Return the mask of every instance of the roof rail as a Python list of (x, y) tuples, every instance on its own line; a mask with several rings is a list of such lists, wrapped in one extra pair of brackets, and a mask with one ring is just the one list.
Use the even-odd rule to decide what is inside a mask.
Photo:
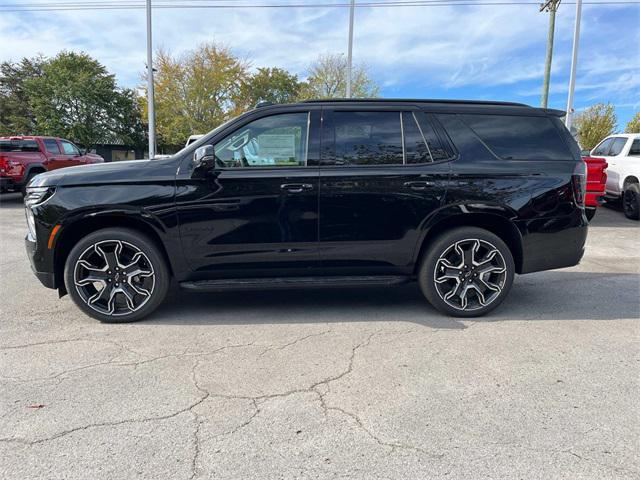
[(357, 99), (337, 98), (330, 98), (328, 99), (313, 99), (305, 100), (301, 103), (331, 103), (354, 102), (362, 103), (371, 102), (395, 102), (418, 103), (433, 103), (456, 104), (463, 105), (465, 104), (478, 105), (515, 106), (532, 108), (524, 103), (484, 100), (466, 100), (444, 99), (412, 99), (390, 98), (361, 98)]
[(254, 108), (259, 108), (269, 106), (275, 105), (274, 104), (273, 102), (265, 101), (259, 101), (255, 106)]

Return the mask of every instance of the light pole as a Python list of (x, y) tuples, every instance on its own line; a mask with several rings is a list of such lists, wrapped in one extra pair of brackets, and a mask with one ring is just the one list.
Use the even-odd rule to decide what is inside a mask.
[(541, 108), (547, 108), (548, 104), (549, 86), (552, 61), (554, 37), (555, 23), (556, 12), (561, 0), (549, 0), (540, 6), (540, 12), (548, 10), (550, 15), (549, 20), (548, 35), (546, 56), (544, 76), (541, 100)]
[(156, 152), (155, 119), (154, 94), (153, 64), (152, 39), (152, 19), (151, 0), (146, 0), (146, 7), (147, 33), (147, 90), (148, 112), (148, 125), (149, 159), (154, 159)]
[(582, 0), (577, 0), (576, 7), (576, 15), (574, 33), (572, 53), (572, 58), (570, 75), (569, 88), (567, 107), (567, 111), (565, 121), (565, 125), (570, 132), (573, 120), (574, 109), (573, 106), (575, 83), (579, 42)]
[(355, 0), (351, 0), (350, 4), (349, 25), (348, 53), (347, 58), (347, 69), (346, 92), (346, 97), (351, 99), (352, 93), (352, 58), (353, 36), (354, 15), (355, 5)]

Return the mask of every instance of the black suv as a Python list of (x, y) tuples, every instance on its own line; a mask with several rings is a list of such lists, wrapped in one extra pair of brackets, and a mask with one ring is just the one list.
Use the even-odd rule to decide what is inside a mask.
[(498, 306), (509, 292), (514, 275), (576, 265), (583, 255), (587, 229), (584, 207), (585, 169), (579, 148), (560, 120), (564, 112), (511, 103), (433, 100), (332, 100), (261, 106), (227, 122), (170, 158), (75, 167), (39, 175), (30, 183), (25, 201), (29, 228), (26, 245), (35, 274), (45, 286), (67, 293), (84, 312), (104, 322), (134, 321), (148, 315), (162, 303), (172, 277), (185, 289), (207, 291), (215, 290), (325, 286), (388, 285), (417, 280), (429, 303), (445, 314), (466, 317), (482, 315)]

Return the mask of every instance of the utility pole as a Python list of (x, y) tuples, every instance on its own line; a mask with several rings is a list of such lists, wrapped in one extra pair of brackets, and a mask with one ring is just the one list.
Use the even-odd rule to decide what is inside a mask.
[(351, 98), (352, 94), (352, 59), (353, 37), (354, 16), (355, 4), (355, 0), (351, 0), (350, 6), (348, 42), (347, 69), (346, 94), (346, 98)]
[(541, 12), (545, 11), (549, 11), (549, 21), (547, 45), (546, 56), (541, 104), (541, 108), (547, 108), (548, 102), (550, 78), (553, 52), (555, 22), (556, 12), (559, 6), (561, 0), (548, 0), (543, 4), (541, 4), (540, 9)]
[(146, 0), (146, 7), (147, 33), (147, 89), (148, 111), (148, 125), (149, 159), (154, 159), (156, 152), (155, 118), (154, 93), (154, 77), (152, 43), (152, 19), (151, 0)]
[(565, 121), (565, 125), (570, 132), (573, 120), (574, 110), (573, 106), (575, 83), (579, 42), (582, 2), (582, 0), (577, 0), (576, 7), (576, 15), (574, 31), (570, 77), (567, 110)]

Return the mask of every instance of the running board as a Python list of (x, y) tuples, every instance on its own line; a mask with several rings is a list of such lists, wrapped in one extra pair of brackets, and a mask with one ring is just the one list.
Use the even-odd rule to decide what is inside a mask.
[(412, 278), (408, 276), (319, 276), (315, 277), (295, 277), (273, 278), (227, 279), (208, 280), (180, 283), (181, 288), (194, 291), (227, 291), (269, 289), (290, 289), (297, 288), (330, 287), (376, 286), (386, 286), (410, 282)]

